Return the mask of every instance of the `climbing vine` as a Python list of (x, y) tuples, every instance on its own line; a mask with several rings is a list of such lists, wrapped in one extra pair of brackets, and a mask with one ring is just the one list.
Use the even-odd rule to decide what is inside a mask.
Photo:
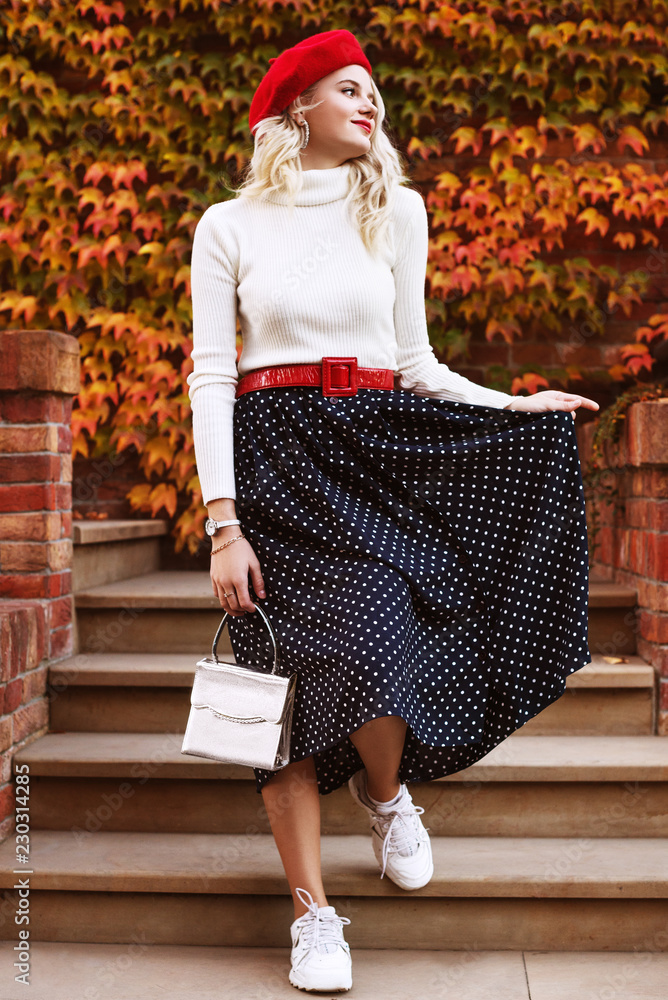
[[(668, 176), (650, 156), (650, 139), (665, 143), (668, 123), (668, 3), (661, 0), (607, 3), (525, 0), (467, 2), (408, 0), (350, 5), (340, 0), (257, 0), (252, 4), (212, 0), (9, 0), (0, 11), (0, 274), (0, 323), (9, 328), (59, 328), (80, 338), (83, 382), (74, 415), (75, 453), (84, 457), (138, 455), (142, 480), (128, 494), (135, 510), (172, 518), (177, 546), (196, 550), (205, 514), (195, 464), (187, 386), (191, 348), (190, 253), (196, 223), (207, 206), (227, 197), (253, 152), (247, 117), (250, 100), (272, 56), (309, 34), (342, 26), (353, 30), (367, 53), (386, 105), (389, 129), (426, 201), (431, 223), (426, 305), (430, 337), (443, 361), (466, 363), (476, 339), (513, 347), (512, 364), (497, 365), (492, 380), (502, 389), (533, 392), (547, 386), (571, 389), (592, 377), (620, 390), (653, 377), (657, 347), (666, 337), (668, 318), (656, 304), (647, 323), (643, 307), (661, 297), (665, 270), (661, 232), (668, 210)], [(626, 333), (626, 343), (608, 339), (614, 325)]]

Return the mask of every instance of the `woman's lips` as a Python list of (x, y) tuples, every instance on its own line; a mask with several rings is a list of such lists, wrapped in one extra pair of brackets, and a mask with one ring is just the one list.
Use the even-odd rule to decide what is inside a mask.
[(371, 131), (371, 127), (365, 123), (359, 122), (360, 121), (356, 121), (352, 123), (355, 124), (364, 129), (367, 133), (369, 135)]

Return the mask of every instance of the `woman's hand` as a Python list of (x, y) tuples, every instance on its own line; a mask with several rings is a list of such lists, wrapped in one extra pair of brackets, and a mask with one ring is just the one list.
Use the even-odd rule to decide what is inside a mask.
[[(211, 556), (211, 568), (210, 573), (214, 595), (219, 599), (221, 606), (234, 617), (243, 616), (247, 611), (256, 611), (256, 605), (250, 600), (248, 578), (250, 572), (253, 587), (259, 598), (266, 596), (259, 562), (249, 542), (244, 538), (240, 538)], [(226, 539), (222, 532), (220, 536), (215, 539), (213, 547), (222, 544)], [(237, 525), (236, 531), (224, 530), (229, 533), (226, 537), (232, 537), (240, 532)]]
[(570, 411), (575, 420), (575, 411), (580, 407), (595, 410), (599, 410), (599, 404), (593, 400), (583, 396), (554, 390), (544, 390), (528, 396), (518, 396), (504, 408), (534, 412), (543, 412), (557, 410)]

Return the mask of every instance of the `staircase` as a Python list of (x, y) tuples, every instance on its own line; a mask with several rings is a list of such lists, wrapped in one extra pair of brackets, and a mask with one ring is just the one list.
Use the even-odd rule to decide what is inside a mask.
[[(105, 947), (145, 942), (159, 946), (163, 970), (179, 953), (208, 970), (202, 981), (190, 964), (192, 996), (278, 997), (298, 995), (287, 983), (286, 950), (293, 906), (252, 770), (180, 754), (196, 658), (205, 654), (222, 615), (206, 573), (166, 572), (159, 569), (159, 535), (165, 529), (154, 522), (77, 524), (74, 573), (79, 650), (94, 649), (53, 665), (50, 671), (50, 731), (16, 755), (14, 764), (30, 766), (30, 937), (46, 968), (68, 968), (57, 943), (66, 942), (75, 961), (98, 968)], [(321, 798), (323, 871), (330, 902), (352, 920), (345, 937), (360, 954), (354, 996), (447, 996), (446, 986), (415, 990), (416, 961), (423, 977), (438, 953), (467, 953), (469, 960), (451, 987), (464, 1000), (461, 983), (493, 955), (493, 1000), (529, 996), (531, 968), (536, 982), (551, 983), (550, 955), (596, 952), (668, 952), (668, 740), (655, 735), (656, 687), (654, 672), (635, 652), (635, 591), (592, 581), (589, 598), (592, 663), (568, 678), (565, 694), (475, 765), (442, 779), (410, 786), (432, 836), (436, 875), (426, 887), (408, 894), (378, 874), (365, 815), (354, 805), (346, 786)], [(0, 845), (0, 886), (3, 890), (2, 942), (17, 941), (14, 836)], [(153, 991), (96, 993), (99, 997), (191, 996)], [(356, 988), (382, 966), (382, 994)], [(221, 994), (221, 947), (228, 958), (226, 992)], [(3, 969), (0, 997), (23, 996), (1, 991), (15, 974)], [(385, 970), (387, 949), (394, 949), (395, 975)], [(6, 943), (0, 953), (8, 970), (15, 958)], [(233, 660), (226, 629), (219, 653)], [(247, 960), (251, 947), (258, 963), (249, 980)], [(46, 998), (60, 1000), (55, 977)]]

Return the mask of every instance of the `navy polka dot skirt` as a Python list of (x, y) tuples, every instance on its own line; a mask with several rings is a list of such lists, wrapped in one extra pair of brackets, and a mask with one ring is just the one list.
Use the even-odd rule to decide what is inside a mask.
[[(250, 391), (238, 397), (233, 408), (237, 517), (260, 563), (267, 591), (263, 603), (281, 650), (281, 672), (298, 672), (291, 744), (291, 761), (314, 757), (320, 795), (342, 786), (364, 764), (348, 735), (375, 717), (399, 715), (408, 723), (399, 775), (404, 782), (434, 779), (470, 766), (564, 693), (566, 677), (588, 663), (588, 554), (583, 486), (573, 419), (569, 412), (529, 413), (424, 397), (406, 390), (361, 388), (352, 396), (323, 396), (320, 387), (287, 386)], [(270, 637), (262, 620), (251, 612), (227, 621), (235, 659), (271, 667), (273, 657)], [(255, 768), (257, 792), (278, 772)]]

